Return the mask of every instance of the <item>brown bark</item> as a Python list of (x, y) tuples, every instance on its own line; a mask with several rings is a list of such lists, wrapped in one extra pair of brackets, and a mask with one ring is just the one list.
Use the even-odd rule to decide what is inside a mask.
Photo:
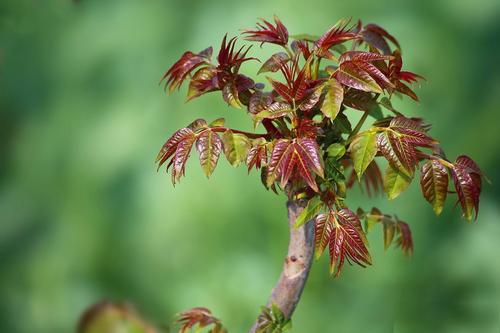
[[(285, 258), (283, 270), (277, 283), (273, 289), (267, 304), (269, 306), (274, 303), (281, 309), (286, 318), (291, 317), (299, 301), (309, 273), (313, 259), (314, 251), (314, 236), (313, 223), (307, 223), (299, 228), (294, 227), (295, 221), (306, 205), (306, 200), (297, 200), (295, 201), (289, 200), (287, 204), (288, 212), (288, 219), (290, 231), (290, 239), (288, 248), (288, 252)], [(248, 333), (254, 333), (259, 325), (257, 320)]]

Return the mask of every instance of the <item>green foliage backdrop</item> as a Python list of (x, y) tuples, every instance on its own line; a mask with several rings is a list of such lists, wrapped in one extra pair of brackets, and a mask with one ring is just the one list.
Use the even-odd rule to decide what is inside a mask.
[[(234, 169), (223, 162), (208, 182), (194, 159), (188, 164), (187, 177), (173, 189), (168, 175), (155, 172), (154, 157), (168, 135), (198, 117), (214, 119), (223, 115), (230, 126), (249, 129), (244, 113), (229, 109), (217, 96), (208, 95), (184, 105), (185, 91), (166, 98), (158, 84), (160, 76), (186, 48), (196, 51), (219, 43), (224, 33), (253, 26), (257, 17), (279, 15), (292, 33), (322, 33), (340, 18), (350, 16), (383, 25), (401, 41), (407, 67), (428, 78), (419, 91), (422, 103), (402, 102), (397, 107), (428, 119), (450, 157), (464, 152), (474, 158), (494, 183), (484, 189), (478, 223), (467, 224), (450, 202), (439, 218), (421, 197), (417, 183), (391, 203), (382, 198), (368, 199), (359, 193), (350, 197), (349, 206), (368, 209), (375, 204), (388, 213), (393, 212), (412, 226), (415, 244), (414, 258), (408, 261), (397, 251), (384, 251), (379, 233), (368, 236), (375, 265), (366, 269), (350, 266), (339, 280), (330, 278), (325, 263), (314, 266), (303, 299), (294, 318), (294, 332), (497, 332), (500, 324), (500, 209), (498, 131), (500, 112), (500, 4), (497, 0), (343, 1), (194, 1), (2, 0), (0, 8), (0, 332), (61, 333), (72, 331), (82, 309), (99, 299), (130, 300), (155, 322), (169, 322), (175, 312), (197, 305), (208, 306), (234, 332), (243, 332), (252, 322), (278, 276), (288, 237), (284, 199), (262, 189), (257, 172), (247, 176), (244, 168)], [(256, 73), (258, 64), (243, 65)]]

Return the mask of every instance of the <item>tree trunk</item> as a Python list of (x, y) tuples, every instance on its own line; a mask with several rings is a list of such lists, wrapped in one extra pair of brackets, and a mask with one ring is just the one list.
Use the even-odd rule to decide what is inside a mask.
[[(287, 201), (288, 215), (288, 219), (290, 231), (290, 239), (288, 248), (288, 252), (285, 258), (283, 270), (277, 283), (274, 288), (266, 305), (276, 304), (281, 310), (287, 319), (291, 317), (298, 303), (305, 285), (311, 266), (313, 260), (314, 250), (314, 228), (313, 223), (307, 223), (299, 228), (294, 228), (295, 220), (304, 208), (307, 202), (306, 200)], [(257, 320), (248, 333), (255, 333), (258, 326), (258, 320)]]

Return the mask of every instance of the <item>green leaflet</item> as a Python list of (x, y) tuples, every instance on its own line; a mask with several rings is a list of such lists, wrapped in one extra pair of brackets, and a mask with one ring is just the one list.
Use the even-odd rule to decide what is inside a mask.
[(400, 195), (409, 185), (411, 181), (411, 178), (396, 170), (390, 166), (388, 166), (384, 177), (384, 190), (390, 200), (394, 199)]
[(239, 166), (243, 161), (245, 163), (248, 152), (251, 147), (251, 143), (247, 136), (237, 133), (233, 133), (230, 129), (222, 134), (222, 139), (224, 151), (225, 156), (232, 166)]
[(384, 190), (390, 200), (394, 199), (400, 195), (409, 185), (411, 181), (411, 178), (388, 165), (384, 178)]
[(327, 151), (328, 157), (331, 157), (337, 160), (344, 156), (346, 149), (344, 145), (340, 143), (334, 143), (330, 145), (329, 145), (326, 151)]
[(319, 197), (315, 196), (310, 200), (309, 201), (307, 205), (302, 211), (297, 218), (295, 222), (295, 228), (298, 228), (315, 217), (323, 207), (323, 203)]
[(223, 127), (225, 124), (225, 119), (223, 118), (219, 118), (211, 122), (209, 126), (212, 127)]
[(323, 103), (321, 107), (321, 110), (324, 115), (332, 120), (334, 120), (340, 111), (344, 95), (344, 90), (341, 84), (335, 79), (331, 79), (327, 82), (326, 86), (326, 92)]
[(377, 146), (376, 142), (377, 134), (374, 132), (367, 131), (359, 134), (355, 138), (350, 145), (349, 150), (353, 161), (354, 169), (357, 175), (359, 180), (368, 166), (372, 161), (376, 155), (377, 151)]

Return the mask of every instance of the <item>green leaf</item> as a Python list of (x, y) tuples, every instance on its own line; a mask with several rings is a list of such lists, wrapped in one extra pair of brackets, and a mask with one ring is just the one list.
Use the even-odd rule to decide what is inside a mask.
[(394, 199), (400, 195), (407, 188), (411, 182), (411, 178), (390, 166), (388, 166), (385, 173), (384, 182), (384, 190), (388, 196), (390, 200)]
[(239, 166), (243, 161), (245, 163), (248, 152), (251, 147), (251, 142), (248, 137), (242, 134), (237, 133), (233, 133), (231, 130), (227, 130), (222, 136), (222, 140), (224, 149), (224, 153), (227, 159), (232, 166)]
[(334, 120), (338, 114), (340, 110), (342, 103), (344, 95), (344, 91), (342, 85), (335, 79), (331, 79), (327, 82), (326, 87), (327, 91), (322, 105), (321, 110), (324, 115), (332, 120)]
[(223, 118), (219, 118), (211, 122), (209, 126), (212, 127), (223, 127), (225, 124), (225, 119)]
[(360, 180), (364, 172), (368, 166), (372, 161), (376, 155), (377, 151), (377, 146), (376, 142), (377, 134), (374, 132), (367, 131), (357, 135), (351, 143), (349, 149), (350, 154), (353, 161), (354, 169), (358, 177), (358, 180)]
[(385, 108), (397, 114), (399, 114), (399, 112), (393, 108), (391, 101), (386, 97), (384, 97), (380, 99), (378, 103), (381, 105)]
[(321, 200), (317, 195), (310, 200), (309, 201), (307, 205), (302, 211), (297, 218), (295, 222), (295, 228), (298, 228), (315, 217), (319, 212), (323, 206), (323, 202)]
[(341, 157), (345, 155), (346, 149), (344, 145), (340, 143), (334, 143), (329, 146), (328, 147), (326, 151), (327, 151), (328, 157), (331, 157), (337, 160), (341, 158)]

